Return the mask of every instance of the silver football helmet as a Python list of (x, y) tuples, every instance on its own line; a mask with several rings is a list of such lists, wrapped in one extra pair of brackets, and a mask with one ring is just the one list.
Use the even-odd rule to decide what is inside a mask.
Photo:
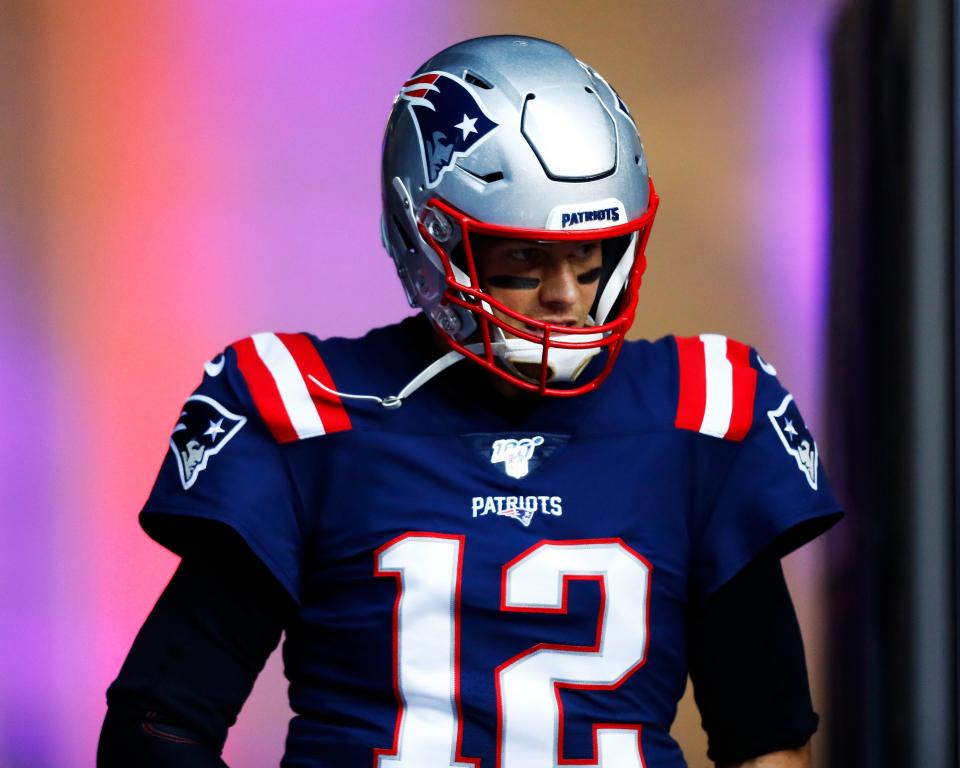
[[(608, 374), (634, 317), (640, 280), (645, 266), (644, 250), (657, 205), (642, 144), (631, 113), (612, 87), (594, 70), (557, 44), (524, 36), (494, 36), (469, 40), (445, 49), (421, 66), (399, 91), (386, 128), (382, 169), (382, 236), (412, 306), (421, 307), (450, 347), (519, 387), (544, 394), (573, 395), (594, 389)], [(541, 242), (596, 240), (602, 243), (604, 265), (587, 327), (577, 328), (555, 325), (525, 316), (494, 300), (478, 283), (472, 238), (486, 236)], [(586, 383), (575, 383), (593, 357), (605, 353), (606, 361)]]

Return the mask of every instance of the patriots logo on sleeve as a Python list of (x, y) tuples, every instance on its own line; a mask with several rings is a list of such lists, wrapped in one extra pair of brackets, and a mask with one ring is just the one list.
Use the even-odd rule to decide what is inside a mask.
[(243, 426), (246, 422), (246, 417), (234, 414), (212, 398), (202, 395), (192, 395), (184, 404), (182, 412), (170, 438), (171, 449), (176, 459), (183, 488), (187, 490), (191, 488), (202, 470), (206, 468), (211, 457), (218, 453)]
[(795, 460), (811, 488), (817, 490), (818, 449), (812, 436), (807, 428), (791, 394), (787, 394), (779, 407), (768, 412), (769, 418), (786, 450)]
[(486, 113), (477, 96), (465, 81), (447, 72), (430, 72), (411, 79), (402, 86), (398, 97), (407, 101), (419, 138), (427, 187), (434, 187), (445, 172), (451, 168), (458, 157), (468, 155), (479, 143), (493, 132), (498, 126)]

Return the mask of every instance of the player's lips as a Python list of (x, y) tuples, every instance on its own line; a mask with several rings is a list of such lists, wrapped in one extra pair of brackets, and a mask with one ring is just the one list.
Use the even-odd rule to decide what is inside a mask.
[[(582, 325), (576, 318), (536, 318), (538, 321), (557, 326), (568, 327), (579, 327)], [(528, 324), (523, 325), (526, 330), (535, 335), (542, 336), (542, 329)]]

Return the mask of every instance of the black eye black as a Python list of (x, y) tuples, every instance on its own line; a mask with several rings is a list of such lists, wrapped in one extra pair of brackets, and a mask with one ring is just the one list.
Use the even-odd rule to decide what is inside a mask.
[(541, 281), (537, 278), (506, 275), (493, 275), (486, 280), (490, 285), (498, 288), (518, 290), (526, 290), (538, 288)]
[(602, 268), (598, 267), (577, 275), (577, 281), (581, 284), (590, 284), (599, 280)]

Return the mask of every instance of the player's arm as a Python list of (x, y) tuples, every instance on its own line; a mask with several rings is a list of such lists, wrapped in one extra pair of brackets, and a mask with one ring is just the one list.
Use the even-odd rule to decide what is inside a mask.
[(170, 766), (174, 768), (227, 768), (220, 756), (226, 737), (267, 658), (276, 646), (293, 604), (286, 592), (234, 533), (219, 525), (218, 546), (206, 548), (210, 555), (187, 554), (142, 627), (118, 676), (107, 692), (109, 708), (101, 733), (97, 759), (97, 768)]
[(780, 565), (780, 558), (824, 532), (843, 515), (822, 468), (817, 447), (792, 396), (777, 379), (775, 369), (748, 346), (720, 335), (676, 339), (677, 378), (675, 426), (705, 435), (694, 445), (697, 500), (692, 526), (694, 547), (688, 638), (690, 676), (709, 742), (708, 756), (719, 766), (806, 765), (809, 761), (807, 745), (819, 722), (810, 697), (801, 633)]
[(819, 722), (812, 706), (800, 629), (778, 557), (770, 554), (758, 558), (694, 609), (689, 628), (690, 671), (696, 699), (709, 740), (708, 756), (721, 768), (805, 768), (810, 765), (809, 740)]

